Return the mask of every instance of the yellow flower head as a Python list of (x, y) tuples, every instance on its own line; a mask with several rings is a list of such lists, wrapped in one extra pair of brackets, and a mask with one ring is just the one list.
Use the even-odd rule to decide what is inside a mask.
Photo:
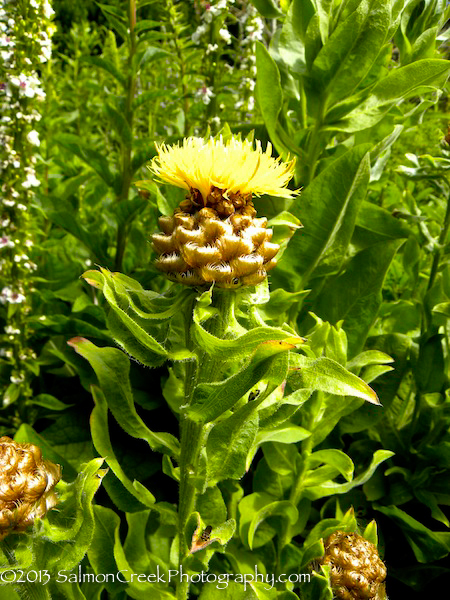
[(182, 145), (167, 146), (163, 144), (156, 146), (159, 155), (153, 159), (149, 169), (161, 180), (187, 190), (199, 190), (205, 202), (213, 187), (223, 190), (225, 198), (230, 193), (243, 195), (252, 194), (258, 196), (265, 194), (286, 198), (293, 198), (298, 193), (286, 188), (293, 175), (295, 163), (295, 158), (287, 163), (271, 156), (272, 146), (269, 142), (265, 152), (262, 151), (261, 142), (257, 140), (255, 150), (249, 140), (242, 141), (233, 137), (224, 142), (222, 138), (217, 139), (211, 138), (207, 141), (197, 137), (184, 138)]

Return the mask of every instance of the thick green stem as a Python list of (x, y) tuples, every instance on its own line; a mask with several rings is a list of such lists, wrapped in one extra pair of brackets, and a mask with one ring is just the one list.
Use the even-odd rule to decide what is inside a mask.
[[(215, 381), (220, 377), (222, 360), (209, 356), (206, 352), (202, 352), (197, 362), (188, 365), (186, 370), (185, 391), (185, 409), (181, 416), (181, 437), (179, 502), (178, 525), (179, 547), (179, 564), (182, 565), (189, 552), (189, 540), (186, 540), (186, 527), (189, 517), (195, 509), (198, 492), (198, 478), (201, 479), (200, 466), (200, 458), (202, 450), (205, 445), (209, 431), (208, 425), (191, 419), (187, 414), (187, 408), (191, 403), (196, 384)], [(211, 319), (209, 332), (218, 337), (223, 337), (226, 333), (229, 326), (234, 323), (234, 308), (236, 295), (234, 291), (214, 290), (213, 305), (219, 313)], [(179, 581), (177, 585), (177, 600), (187, 600), (189, 596), (189, 582)], [(187, 339), (187, 345), (190, 346), (190, 339)], [(195, 363), (198, 367), (195, 373)]]

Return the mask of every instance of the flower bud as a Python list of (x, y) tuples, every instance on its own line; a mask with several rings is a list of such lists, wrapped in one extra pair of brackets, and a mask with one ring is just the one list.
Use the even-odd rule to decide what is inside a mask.
[(0, 540), (12, 533), (24, 532), (37, 518), (41, 518), (52, 508), (56, 505), (58, 500), (54, 488), (61, 477), (61, 467), (43, 458), (40, 448), (32, 444), (23, 444), (17, 443), (8, 437), (0, 437)]
[(377, 549), (373, 544), (358, 534), (336, 531), (324, 541), (325, 552), (320, 562), (330, 567), (330, 579), (334, 594), (340, 600), (385, 600), (385, 590), (384, 581), (386, 577), (386, 567), (379, 557)]
[(168, 233), (158, 233), (151, 236), (153, 246), (159, 256), (155, 263), (156, 267), (167, 274), (169, 278), (187, 285), (202, 285), (214, 282), (220, 287), (234, 288), (243, 285), (255, 285), (260, 282), (267, 276), (267, 272), (277, 264), (274, 258), (280, 247), (270, 242), (272, 230), (266, 228), (267, 220), (254, 218), (247, 215), (234, 214), (230, 217), (225, 217), (210, 207), (206, 207), (191, 215), (186, 213), (174, 215), (174, 228), (167, 220), (163, 221), (163, 231)]

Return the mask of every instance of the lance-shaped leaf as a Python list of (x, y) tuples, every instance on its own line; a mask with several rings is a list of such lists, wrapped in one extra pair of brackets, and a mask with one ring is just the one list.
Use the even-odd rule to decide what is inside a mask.
[[(361, 251), (349, 261), (345, 273), (328, 281), (323, 289), (314, 311), (323, 319), (333, 323), (344, 320), (344, 327), (348, 338), (349, 356), (352, 356), (361, 350), (370, 329), (377, 315), (381, 302), (381, 291), (387, 271), (399, 247), (403, 244), (405, 240), (392, 240), (375, 244)], [(333, 302), (329, 302), (329, 298), (333, 298)]]
[(301, 202), (291, 207), (291, 212), (302, 220), (305, 229), (297, 231), (288, 245), (280, 262), (280, 268), (288, 273), (292, 282), (291, 286), (298, 289), (305, 286), (308, 278), (318, 275), (327, 275), (336, 271), (340, 266), (345, 256), (353, 231), (359, 206), (364, 196), (369, 179), (369, 144), (363, 144), (347, 152), (322, 171), (303, 192)]
[(128, 585), (126, 589), (126, 595), (136, 600), (147, 600), (150, 598), (153, 600), (175, 600), (175, 596), (167, 585), (167, 580), (163, 583), (156, 583), (156, 574), (154, 581), (145, 578), (144, 582), (143, 580), (132, 576), (136, 571), (130, 563), (126, 555), (121, 539), (119, 528), (114, 529), (114, 558), (117, 568), (114, 572), (121, 572), (123, 575), (123, 579), (127, 581)]
[(96, 450), (105, 460), (110, 469), (123, 485), (129, 493), (145, 506), (152, 506), (155, 501), (154, 496), (137, 480), (131, 481), (124, 472), (117, 459), (114, 452), (109, 435), (108, 420), (108, 408), (104, 394), (97, 386), (91, 386), (91, 392), (94, 398), (95, 406), (92, 412), (90, 420), (92, 439)]
[(346, 454), (339, 450), (335, 449), (327, 449), (323, 450), (320, 450), (313, 453), (308, 457), (307, 462), (308, 468), (312, 468), (317, 465), (324, 464), (334, 467), (347, 481), (351, 481), (353, 477), (354, 467), (352, 460)]
[[(274, 497), (265, 493), (253, 493), (244, 497), (239, 504), (239, 511), (240, 515), (239, 524), (239, 534), (243, 542), (251, 548), (257, 547), (261, 544), (255, 538), (256, 533), (261, 524), (269, 517), (274, 516), (279, 516), (286, 519), (292, 525), (296, 523), (298, 519), (298, 512), (295, 506), (289, 501), (274, 501)], [(273, 530), (271, 537), (277, 533)]]
[(329, 125), (330, 129), (349, 132), (359, 131), (373, 126), (379, 122), (393, 106), (399, 104), (406, 98), (428, 92), (434, 92), (444, 85), (450, 71), (450, 67), (447, 60), (433, 58), (416, 61), (408, 65), (391, 70), (388, 76), (382, 79), (376, 84), (367, 100), (361, 103), (344, 118)]
[(267, 130), (272, 141), (279, 152), (290, 152), (286, 145), (286, 140), (281, 138), (278, 133), (279, 130), (278, 117), (282, 107), (283, 97), (280, 74), (277, 65), (263, 44), (256, 42), (257, 85), (256, 90), (259, 105)]
[(359, 4), (333, 32), (320, 51), (314, 61), (311, 72), (311, 77), (321, 94), (326, 94), (328, 106), (332, 106), (336, 102), (349, 96), (352, 92), (363, 80), (376, 60), (384, 43), (389, 29), (391, 8), (385, 0), (365, 0)]
[[(94, 506), (95, 528), (93, 539), (90, 547), (88, 553), (89, 562), (96, 575), (107, 573), (117, 573), (118, 570), (114, 556), (114, 546), (115, 532), (120, 528), (120, 518), (114, 511), (109, 508), (98, 505)], [(112, 595), (126, 588), (126, 583), (106, 579), (105, 584), (106, 590)]]
[(133, 396), (129, 378), (130, 365), (128, 357), (121, 351), (115, 348), (99, 348), (84, 338), (74, 338), (67, 343), (90, 363), (96, 374), (103, 392), (113, 415), (121, 427), (132, 437), (145, 440), (153, 450), (162, 452), (177, 457), (179, 450), (178, 440), (170, 434), (164, 432), (156, 433), (150, 430), (136, 412), (134, 405)]
[(361, 379), (346, 369), (338, 363), (326, 357), (321, 357), (314, 359), (298, 354), (292, 354), (290, 364), (296, 370), (290, 374), (290, 383), (291, 387), (305, 388), (329, 393), (342, 396), (354, 396), (365, 400), (373, 404), (380, 404), (377, 396), (374, 390)]
[(394, 452), (383, 450), (377, 450), (374, 454), (371, 462), (367, 470), (354, 479), (345, 483), (341, 484), (331, 481), (305, 488), (304, 495), (311, 500), (314, 500), (336, 494), (343, 494), (358, 486), (362, 485), (370, 479), (379, 465), (394, 455)]
[(374, 505), (375, 509), (392, 519), (401, 529), (408, 541), (414, 553), (417, 560), (422, 563), (435, 561), (447, 556), (450, 550), (450, 532), (433, 531), (428, 528), (404, 511), (395, 506), (388, 506)]
[(255, 385), (261, 380), (265, 379), (278, 381), (286, 376), (287, 370), (286, 362), (278, 359), (278, 355), (295, 348), (294, 344), (284, 341), (268, 341), (259, 345), (247, 365), (238, 372), (223, 381), (215, 383), (200, 383), (195, 389), (192, 403), (187, 412), (194, 421), (205, 422), (212, 421), (231, 408)]

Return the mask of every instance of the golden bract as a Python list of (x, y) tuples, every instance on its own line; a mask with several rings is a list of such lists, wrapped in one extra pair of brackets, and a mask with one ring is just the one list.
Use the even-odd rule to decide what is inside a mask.
[(385, 600), (385, 590), (384, 581), (386, 577), (386, 567), (379, 557), (377, 549), (373, 544), (358, 534), (336, 531), (324, 541), (325, 553), (320, 562), (330, 567), (330, 579), (334, 594), (340, 600)]
[(182, 144), (169, 147), (165, 145), (157, 146), (158, 156), (153, 160), (150, 169), (163, 181), (187, 190), (186, 199), (180, 203), (173, 216), (160, 216), (159, 223), (162, 233), (152, 235), (153, 247), (159, 255), (155, 265), (170, 279), (188, 285), (196, 286), (213, 283), (220, 287), (229, 288), (257, 284), (264, 280), (268, 271), (274, 267), (279, 246), (271, 242), (272, 230), (267, 228), (267, 218), (257, 218), (251, 195), (269, 194), (290, 199), (297, 193), (286, 188), (293, 174), (294, 161), (286, 163), (271, 157), (271, 144), (264, 153), (258, 140), (254, 150), (251, 142), (232, 138), (225, 143), (220, 139), (210, 139), (206, 141), (196, 137), (185, 139)]
[(0, 541), (10, 533), (22, 532), (32, 524), (36, 518), (42, 518), (57, 502), (57, 497), (53, 488), (61, 478), (61, 467), (43, 458), (40, 448), (32, 444), (20, 444), (6, 436), (2, 436), (0, 440)]

